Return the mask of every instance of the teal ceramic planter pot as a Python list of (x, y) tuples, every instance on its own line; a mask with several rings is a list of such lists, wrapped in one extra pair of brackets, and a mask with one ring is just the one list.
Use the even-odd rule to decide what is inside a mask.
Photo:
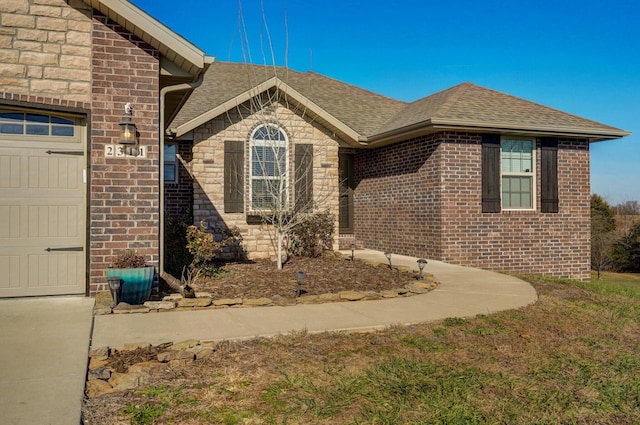
[(107, 268), (107, 279), (113, 277), (119, 277), (122, 281), (119, 301), (134, 305), (143, 304), (149, 297), (152, 287), (154, 275), (154, 267), (144, 267), (140, 268)]

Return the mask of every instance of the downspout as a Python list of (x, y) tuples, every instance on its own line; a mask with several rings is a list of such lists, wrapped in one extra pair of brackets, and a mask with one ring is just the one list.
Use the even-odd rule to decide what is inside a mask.
[(194, 89), (198, 87), (202, 84), (206, 67), (206, 65), (195, 82), (185, 83), (165, 87), (160, 90), (160, 121), (159, 125), (160, 131), (159, 165), (160, 175), (159, 202), (160, 206), (159, 217), (160, 217), (159, 242), (159, 258), (158, 275), (162, 277), (165, 273), (164, 266), (164, 225), (165, 221), (164, 200), (164, 155), (165, 133), (165, 96), (171, 92), (183, 90)]

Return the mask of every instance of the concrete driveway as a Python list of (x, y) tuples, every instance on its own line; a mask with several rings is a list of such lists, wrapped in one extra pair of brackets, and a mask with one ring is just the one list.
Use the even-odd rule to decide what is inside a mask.
[(92, 321), (93, 299), (81, 297), (51, 297), (28, 299), (0, 299), (0, 423), (4, 425), (80, 425), (81, 407), (85, 380)]

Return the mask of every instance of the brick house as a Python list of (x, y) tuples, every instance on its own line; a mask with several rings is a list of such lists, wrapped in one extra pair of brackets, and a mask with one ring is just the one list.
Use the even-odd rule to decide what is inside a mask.
[[(127, 1), (121, 0), (1, 0), (0, 5), (0, 271), (0, 297), (70, 294), (90, 294), (106, 289), (105, 270), (118, 253), (126, 249), (134, 249), (145, 255), (151, 264), (157, 265), (160, 255), (160, 232), (162, 193), (160, 160), (163, 122), (168, 122), (210, 61), (202, 51)], [(132, 121), (137, 127), (138, 150), (126, 152), (120, 142), (120, 125), (127, 103), (133, 105)]]
[[(589, 270), (589, 143), (626, 136), (627, 132), (467, 83), (408, 104), (315, 74), (274, 68), (215, 62), (201, 50), (126, 0), (1, 0), (0, 5), (0, 271), (0, 297), (95, 293), (106, 289), (105, 271), (118, 253), (131, 248), (147, 256), (150, 263), (162, 270), (164, 215), (193, 210), (194, 221), (206, 220), (213, 231), (240, 227), (247, 252), (254, 257), (268, 255), (272, 247), (256, 214), (269, 200), (264, 191), (276, 181), (282, 183), (287, 203), (328, 209), (336, 215), (339, 233), (335, 246), (350, 244), (485, 268), (586, 278)], [(122, 144), (121, 127), (128, 117), (138, 129), (133, 146)], [(285, 179), (275, 179), (271, 167), (284, 167)], [(127, 103), (133, 106), (132, 116), (124, 117)]]
[[(313, 209), (328, 209), (337, 216), (338, 242), (343, 248), (355, 242), (357, 246), (489, 269), (588, 279), (590, 268), (590, 208), (589, 143), (624, 137), (627, 132), (467, 82), (411, 103), (400, 102), (311, 72), (301, 73), (287, 69), (215, 61), (205, 73), (203, 84), (194, 91), (169, 126), (168, 133), (175, 135), (176, 149), (187, 152), (192, 162), (184, 161), (185, 174), (179, 178), (193, 179), (194, 220), (204, 220), (213, 232), (236, 226), (240, 230), (250, 257), (268, 256), (274, 250), (264, 226), (254, 219), (265, 191), (263, 166), (264, 127), (274, 130), (273, 152), (281, 152), (288, 187), (286, 196), (294, 206), (298, 199), (297, 178), (308, 173), (312, 176)], [(311, 171), (299, 171), (298, 152), (307, 148), (314, 160), (305, 164)]]

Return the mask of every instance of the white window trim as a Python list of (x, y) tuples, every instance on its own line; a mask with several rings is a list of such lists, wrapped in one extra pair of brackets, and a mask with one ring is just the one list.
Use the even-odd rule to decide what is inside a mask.
[[(500, 151), (500, 188), (501, 210), (504, 211), (535, 211), (537, 208), (537, 159), (537, 143), (535, 138), (528, 137), (508, 136), (501, 136)], [(532, 142), (532, 171), (529, 173), (522, 172), (518, 173), (514, 172), (504, 173), (502, 165), (502, 143), (505, 141), (517, 141), (519, 140)], [(531, 177), (531, 208), (521, 208), (505, 207), (503, 203), (503, 187), (502, 189), (503, 176), (511, 176), (516, 177), (520, 176), (527, 177)]]
[[(289, 142), (288, 136), (282, 127), (276, 124), (266, 123), (258, 126), (251, 132), (249, 147), (249, 154), (248, 173), (249, 177), (248, 188), (248, 200), (249, 206), (248, 210), (253, 213), (261, 213), (268, 210), (254, 208), (253, 201), (253, 182), (254, 178), (253, 171), (253, 161), (254, 157), (253, 146), (270, 146), (285, 147), (285, 160), (286, 170), (283, 178), (285, 182), (285, 199), (287, 204), (285, 207), (286, 210), (289, 206), (289, 195), (290, 189), (289, 180), (291, 165), (290, 167)], [(254, 139), (255, 134), (261, 127), (270, 127), (274, 128), (283, 134), (285, 139), (284, 141), (276, 140), (271, 141), (267, 140)], [(262, 176), (256, 176), (256, 178), (263, 180), (271, 179), (276, 180), (275, 177), (270, 178)]]

